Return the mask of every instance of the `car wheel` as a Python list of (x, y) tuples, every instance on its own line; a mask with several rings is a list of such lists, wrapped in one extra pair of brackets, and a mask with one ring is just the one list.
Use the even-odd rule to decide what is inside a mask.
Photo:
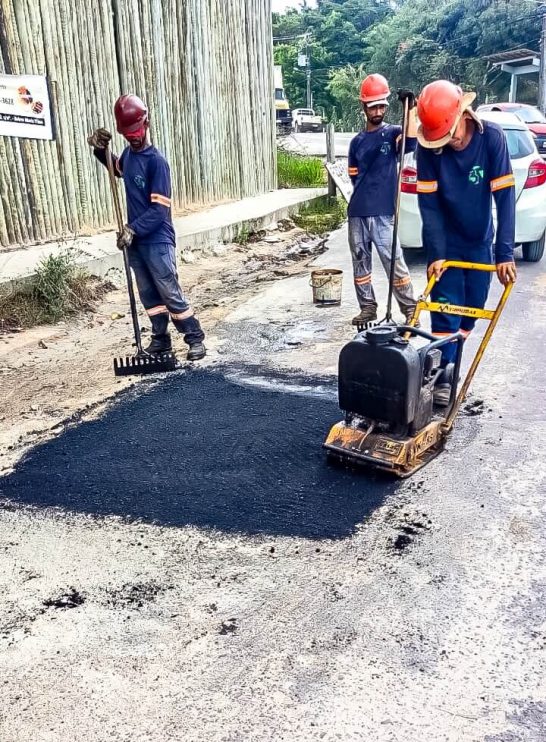
[(522, 244), (523, 260), (529, 262), (537, 262), (542, 259), (544, 252), (546, 232), (545, 232), (539, 240)]

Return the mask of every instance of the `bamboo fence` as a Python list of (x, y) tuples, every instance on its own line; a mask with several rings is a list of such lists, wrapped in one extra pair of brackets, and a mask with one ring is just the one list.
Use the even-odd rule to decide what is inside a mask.
[[(0, 136), (0, 246), (20, 245), (94, 232), (115, 223), (106, 177), (87, 144), (87, 134), (102, 124), (114, 131), (112, 105), (121, 93), (133, 92), (144, 98), (150, 110), (152, 142), (165, 154), (171, 165), (174, 211), (252, 195), (270, 190), (276, 186), (272, 75), (271, 0), (0, 0), (0, 72), (11, 74), (46, 74), (50, 81), (57, 137), (54, 143)], [(123, 142), (116, 137), (115, 143), (120, 150)]]

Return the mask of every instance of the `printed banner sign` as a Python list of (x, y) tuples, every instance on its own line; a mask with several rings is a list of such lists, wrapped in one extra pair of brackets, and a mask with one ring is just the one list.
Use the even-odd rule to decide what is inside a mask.
[(5, 136), (49, 140), (54, 138), (53, 131), (51, 109), (47, 80), (46, 76), (30, 75), (14, 75), (0, 74), (0, 136)]
[(353, 191), (353, 186), (347, 170), (347, 161), (337, 161), (334, 163), (326, 163), (326, 168), (333, 179), (336, 185), (347, 202), (350, 201)]

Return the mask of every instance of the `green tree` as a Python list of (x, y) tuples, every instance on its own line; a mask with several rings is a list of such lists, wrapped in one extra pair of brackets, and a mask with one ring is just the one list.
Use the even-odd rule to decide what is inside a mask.
[(349, 65), (333, 72), (330, 78), (328, 88), (335, 103), (334, 115), (337, 126), (347, 131), (359, 131), (362, 127), (362, 113), (359, 98), (359, 91), (361, 83), (366, 74), (363, 64), (357, 66)]
[[(285, 38), (275, 49), (275, 61), (282, 65), (290, 103), (294, 106), (305, 103), (305, 71), (297, 66), (297, 55), (306, 49), (305, 34), (310, 34), (310, 52), (312, 68), (312, 90), (316, 107), (323, 107), (328, 115), (354, 128), (358, 110), (358, 93), (356, 79), (361, 72), (380, 72), (388, 78), (393, 91), (402, 86), (418, 91), (427, 83), (438, 78), (446, 78), (477, 92), (479, 101), (507, 99), (510, 80), (509, 75), (492, 68), (487, 56), (513, 48), (538, 49), (541, 23), (536, 4), (531, 0), (399, 0), (317, 0), (317, 8), (304, 7), (273, 16), (274, 36)], [(520, 80), (520, 100), (536, 103), (537, 75)], [(390, 117), (394, 120), (401, 114), (393, 96)], [(351, 90), (355, 90), (355, 100), (351, 98)]]

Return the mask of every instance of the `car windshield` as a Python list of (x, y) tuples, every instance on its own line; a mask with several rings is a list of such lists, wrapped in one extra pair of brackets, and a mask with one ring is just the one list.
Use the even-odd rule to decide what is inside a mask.
[(506, 128), (503, 127), (506, 137), (509, 151), (509, 155), (511, 159), (519, 159), (533, 154), (535, 147), (531, 134), (527, 130)]
[(534, 123), (546, 123), (546, 119), (542, 113), (537, 109), (533, 107), (522, 107), (520, 108), (514, 109), (513, 108), (511, 112), (515, 113), (519, 117), (527, 124)]
[(275, 99), (278, 100), (285, 100), (284, 91), (283, 89), (277, 89), (279, 88), (275, 89)]

